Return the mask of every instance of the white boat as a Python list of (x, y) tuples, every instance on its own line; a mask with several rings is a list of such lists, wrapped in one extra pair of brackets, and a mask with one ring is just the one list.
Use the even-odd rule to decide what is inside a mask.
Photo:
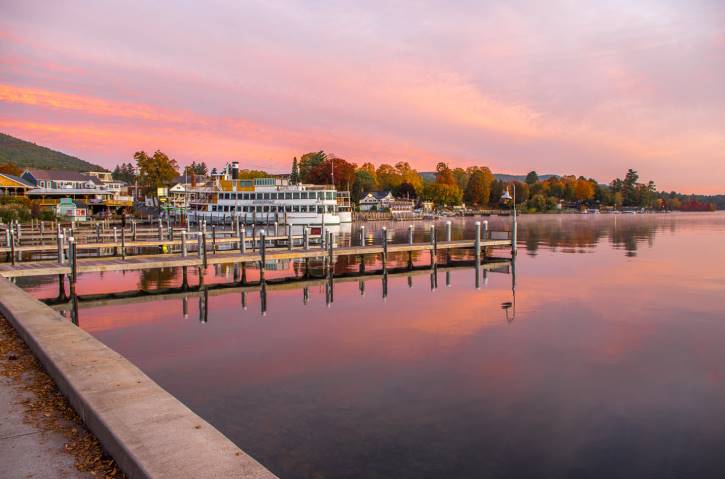
[(237, 179), (238, 166), (233, 163), (231, 167), (224, 168), (225, 173), (218, 176), (213, 187), (190, 190), (192, 198), (189, 202), (187, 211), (189, 218), (193, 221), (202, 219), (215, 222), (233, 222), (236, 218), (245, 223), (267, 223), (275, 222), (293, 225), (337, 225), (341, 223), (338, 207), (337, 190), (331, 185), (289, 184), (288, 179), (272, 177), (250, 179)]
[(337, 199), (338, 215), (340, 218), (340, 223), (352, 223), (352, 206), (350, 198), (350, 191), (337, 191)]

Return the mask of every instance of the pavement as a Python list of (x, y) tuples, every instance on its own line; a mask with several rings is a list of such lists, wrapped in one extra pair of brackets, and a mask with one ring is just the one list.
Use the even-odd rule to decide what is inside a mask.
[(94, 477), (89, 474), (79, 472), (74, 465), (74, 457), (64, 451), (65, 438), (60, 432), (44, 431), (24, 422), (24, 408), (20, 401), (26, 398), (25, 394), (31, 394), (18, 390), (12, 379), (0, 376), (0, 479), (49, 478), (47, 479), (62, 478), (69, 479)]

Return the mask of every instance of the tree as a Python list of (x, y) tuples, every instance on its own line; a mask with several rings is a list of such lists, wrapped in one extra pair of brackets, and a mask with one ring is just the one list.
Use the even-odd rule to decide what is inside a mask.
[(130, 163), (122, 163), (121, 165), (117, 165), (112, 172), (112, 179), (119, 181), (123, 181), (129, 184), (135, 183), (136, 176), (134, 166)]
[(396, 168), (388, 164), (381, 164), (377, 169), (376, 174), (380, 190), (385, 191), (397, 189), (403, 181), (402, 177)]
[(369, 193), (377, 190), (377, 183), (374, 177), (374, 168), (372, 174), (369, 169), (362, 168), (355, 171), (355, 178), (352, 186), (351, 195), (353, 201), (357, 202)]
[(416, 196), (422, 192), (423, 186), (423, 180), (417, 171), (410, 166), (408, 162), (398, 162), (395, 166), (396, 171), (397, 171), (401, 178), (401, 184), (406, 183), (410, 184), (414, 188), (416, 192)]
[(458, 187), (461, 191), (465, 191), (472, 172), (469, 172), (459, 167), (452, 170), (453, 177)]
[(595, 189), (591, 182), (583, 179), (579, 179), (576, 183), (575, 192), (575, 197), (577, 201), (584, 202), (590, 201), (594, 196)]
[(441, 162), (436, 165), (436, 183), (441, 184), (452, 186), (457, 186), (453, 173), (446, 163)]
[(540, 180), (536, 171), (532, 171), (527, 174), (525, 181), (529, 186), (533, 186), (535, 184)]
[(139, 181), (140, 185), (146, 194), (153, 196), (157, 196), (157, 188), (168, 185), (172, 181), (174, 177), (178, 176), (178, 165), (175, 159), (171, 159), (165, 154), (157, 149), (152, 156), (149, 156), (143, 151), (136, 152), (134, 155), (139, 173)]
[(21, 175), (22, 171), (15, 163), (11, 162), (0, 164), (0, 173), (2, 173), (17, 176)]
[(290, 184), (296, 185), (300, 182), (298, 165), (296, 156), (293, 159), (291, 174), (290, 177)]
[(426, 183), (424, 186), (422, 198), (425, 200), (434, 202), (438, 206), (451, 206), (460, 205), (462, 201), (462, 195), (457, 185), (451, 185), (440, 183)]
[(485, 206), (489, 204), (491, 192), (491, 189), (494, 178), (489, 168), (485, 167), (472, 169), (471, 172), (470, 179), (468, 180), (464, 195), (464, 199), (466, 202), (476, 206)]
[(314, 170), (316, 175), (320, 174), (319, 168), (324, 165), (327, 160), (327, 154), (323, 151), (316, 152), (312, 152), (301, 155), (299, 163), (299, 175), (301, 183), (313, 183), (316, 181), (312, 181), (311, 175)]
[(412, 199), (417, 198), (417, 193), (415, 188), (412, 184), (407, 182), (402, 182), (394, 192), (397, 197)]
[(625, 206), (639, 206), (639, 193), (637, 185), (639, 178), (637, 171), (629, 168), (622, 185), (622, 191), (624, 203)]

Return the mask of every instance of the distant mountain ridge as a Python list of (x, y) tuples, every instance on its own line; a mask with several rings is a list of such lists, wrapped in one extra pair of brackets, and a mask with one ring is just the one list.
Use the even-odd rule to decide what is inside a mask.
[[(525, 182), (526, 175), (522, 175), (502, 174), (494, 173), (494, 178), (501, 181), (508, 182), (514, 181)], [(420, 174), (425, 181), (436, 181), (436, 172), (421, 172)], [(550, 174), (543, 174), (538, 176), (540, 180), (545, 180), (558, 175)]]
[(37, 145), (34, 143), (19, 139), (6, 134), (0, 133), (0, 163), (15, 163), (20, 169), (31, 168), (57, 170), (66, 170), (82, 172), (93, 171), (107, 171), (106, 168), (100, 166), (43, 146)]

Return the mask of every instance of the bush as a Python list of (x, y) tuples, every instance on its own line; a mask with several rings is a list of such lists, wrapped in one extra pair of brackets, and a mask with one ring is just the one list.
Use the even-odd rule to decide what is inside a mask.
[(31, 214), (30, 209), (26, 206), (18, 204), (3, 204), (0, 207), (0, 219), (7, 223), (8, 222), (16, 220), (23, 222), (31, 220)]

